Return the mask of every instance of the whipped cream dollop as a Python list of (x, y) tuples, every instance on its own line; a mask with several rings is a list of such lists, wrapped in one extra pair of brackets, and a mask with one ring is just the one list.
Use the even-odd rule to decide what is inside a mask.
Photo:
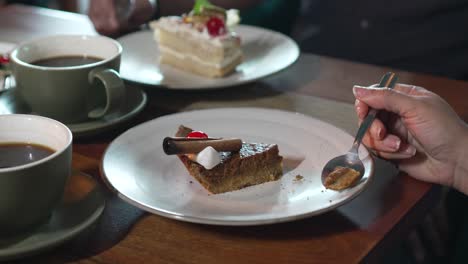
[(221, 158), (219, 153), (213, 148), (213, 147), (209, 146), (205, 148), (202, 151), (197, 154), (191, 154), (187, 155), (188, 158), (204, 167), (205, 169), (209, 170), (213, 168), (221, 162)]
[(226, 25), (229, 27), (231, 27), (239, 24), (240, 23), (240, 19), (239, 10), (235, 9), (230, 9), (226, 11)]

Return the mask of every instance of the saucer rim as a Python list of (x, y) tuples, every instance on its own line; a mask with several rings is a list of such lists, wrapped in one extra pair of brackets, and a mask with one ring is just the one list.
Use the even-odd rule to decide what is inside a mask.
[[(127, 88), (130, 91), (140, 94), (141, 98), (137, 103), (136, 100), (132, 109), (117, 117), (110, 120), (105, 121), (101, 119), (91, 120), (85, 122), (69, 124), (64, 124), (69, 127), (72, 132), (74, 137), (83, 137), (95, 135), (100, 133), (106, 130), (118, 125), (127, 121), (138, 114), (143, 110), (146, 105), (148, 101), (148, 97), (144, 90), (138, 87), (132, 85), (128, 85)], [(81, 128), (78, 126), (85, 126), (89, 123), (89, 128)], [(95, 125), (90, 125), (94, 123), (98, 123)]]
[[(62, 235), (56, 235), (55, 232), (44, 232), (47, 234), (46, 238), (39, 241), (27, 242), (26, 245), (19, 246), (15, 246), (5, 249), (0, 248), (0, 262), (19, 259), (32, 256), (50, 249), (52, 249), (72, 239), (94, 224), (99, 219), (107, 205), (103, 189), (104, 188), (97, 183), (96, 187), (101, 196), (100, 203), (96, 205), (95, 209), (85, 220), (70, 227), (66, 227)], [(63, 214), (64, 207), (60, 206), (53, 211), (48, 221), (45, 225), (51, 225), (51, 220), (53, 216)], [(38, 235), (39, 230), (32, 233), (25, 239), (30, 239), (33, 237)], [(53, 225), (55, 231), (57, 227), (62, 227), (67, 226), (67, 223), (63, 223), (58, 225)], [(91, 176), (83, 172), (76, 170), (76, 172), (96, 180)]]
[[(148, 96), (144, 90), (140, 88), (133, 85), (127, 85), (127, 88), (130, 93), (138, 94), (140, 98), (132, 102), (132, 105), (128, 108), (131, 108), (114, 118), (105, 121), (106, 116), (100, 119), (88, 120), (84, 122), (78, 123), (64, 123), (71, 131), (74, 138), (78, 138), (96, 135), (123, 123), (129, 120), (139, 114), (144, 109), (148, 102)], [(9, 114), (23, 114), (36, 115), (32, 113), (21, 112), (12, 112)], [(10, 91), (5, 91), (8, 93), (13, 93), (16, 91), (12, 90)], [(2, 93), (0, 91), (0, 96)]]
[[(90, 119), (83, 122), (75, 123), (62, 123), (69, 128), (72, 133), (74, 138), (78, 138), (92, 136), (99, 134), (106, 130), (110, 129), (123, 123), (129, 120), (134, 117), (138, 114), (144, 109), (148, 102), (148, 96), (144, 90), (134, 85), (126, 85), (127, 89), (130, 93), (138, 94), (140, 98), (134, 101), (127, 111), (120, 113), (114, 118), (110, 119), (106, 119), (110, 115), (106, 115), (99, 119)], [(38, 114), (23, 112), (12, 112), (8, 114), (19, 114), (36, 115)], [(6, 91), (0, 93), (0, 97), (4, 93), (15, 93), (14, 89), (9, 89)]]

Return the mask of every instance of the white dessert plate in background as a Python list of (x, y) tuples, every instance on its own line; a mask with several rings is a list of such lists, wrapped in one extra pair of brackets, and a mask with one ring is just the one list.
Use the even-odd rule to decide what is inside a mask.
[(159, 65), (158, 60), (159, 52), (157, 42), (154, 40), (152, 31), (148, 30), (135, 32), (124, 36), (117, 40), (123, 45), (123, 51), (120, 72), (122, 77), (129, 81), (147, 85), (176, 89), (211, 89), (220, 88), (237, 85), (257, 80), (277, 72), (287, 67), (297, 60), (300, 52), (297, 44), (290, 38), (280, 33), (258, 27), (243, 25), (239, 25), (234, 28), (242, 40), (242, 48), (244, 55), (244, 62), (237, 67), (235, 72), (222, 78), (209, 78), (203, 77), (179, 70), (167, 65)]
[[(327, 212), (349, 201), (363, 191), (372, 177), (374, 169), (373, 159), (365, 148), (361, 146), (360, 153), (366, 172), (362, 179), (355, 187), (339, 192), (325, 189), (322, 185), (320, 177), (322, 168), (330, 158), (346, 153), (352, 144), (354, 138), (345, 132), (329, 124), (311, 117), (296, 113), (258, 108), (220, 108), (179, 113), (161, 117), (131, 128), (113, 141), (106, 151), (102, 163), (102, 170), (107, 184), (124, 200), (148, 212), (179, 220), (198, 223), (218, 225), (257, 225), (291, 221)], [(163, 152), (162, 143), (164, 137), (173, 135), (181, 124), (203, 131), (214, 137), (236, 137), (249, 142), (277, 143), (284, 160), (284, 174), (280, 180), (249, 187), (236, 191), (216, 195), (210, 194), (191, 176), (177, 157), (173, 155), (169, 156)]]

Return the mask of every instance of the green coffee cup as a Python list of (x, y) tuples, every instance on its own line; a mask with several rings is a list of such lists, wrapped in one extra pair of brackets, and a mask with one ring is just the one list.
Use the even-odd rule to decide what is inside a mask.
[(122, 48), (118, 41), (102, 36), (64, 35), (54, 35), (37, 39), (20, 44), (11, 54), (11, 68), (16, 84), (15, 95), (20, 97), (28, 106), (32, 113), (52, 118), (67, 124), (78, 123), (91, 119), (101, 118), (119, 111), (125, 98), (125, 86), (119, 75), (119, 71)]
[[(71, 171), (72, 149), (72, 133), (64, 124), (52, 119), (36, 115), (10, 114), (12, 115), (0, 115), (0, 238), (13, 235), (23, 234), (47, 222), (53, 211), (61, 202), (67, 181)], [(43, 156), (38, 155), (43, 148), (50, 152)], [(37, 150), (33, 151), (28, 147), (37, 146)]]

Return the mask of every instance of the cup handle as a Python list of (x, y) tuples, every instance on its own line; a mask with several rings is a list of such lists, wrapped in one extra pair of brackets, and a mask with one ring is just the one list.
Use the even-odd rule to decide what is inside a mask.
[(0, 93), (2, 93), (2, 92), (12, 88), (15, 86), (15, 81), (13, 77), (14, 76), (9, 73), (5, 72), (0, 72)]
[(95, 79), (95, 78), (99, 79), (103, 84), (105, 88), (106, 98), (106, 103), (104, 107), (99, 107), (90, 111), (88, 114), (88, 117), (94, 119), (100, 118), (105, 115), (114, 113), (120, 110), (122, 104), (124, 100), (125, 91), (125, 87), (124, 83), (117, 72), (113, 69), (101, 68), (97, 68), (89, 72), (88, 79), (92, 85)]

